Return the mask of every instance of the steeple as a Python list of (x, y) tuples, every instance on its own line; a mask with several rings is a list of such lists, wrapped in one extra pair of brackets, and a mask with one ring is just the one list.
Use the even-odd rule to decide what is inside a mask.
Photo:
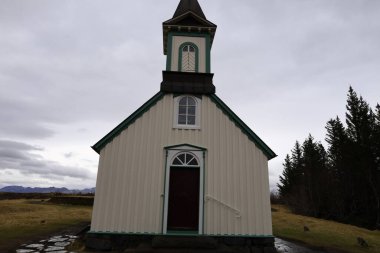
[(187, 13), (188, 12), (190, 11), (203, 19), (207, 20), (197, 0), (181, 0), (174, 14), (173, 18), (175, 18)]
[(164, 53), (167, 57), (166, 71), (163, 71), (163, 81), (161, 84), (161, 91), (175, 93), (208, 94), (215, 93), (215, 88), (212, 82), (213, 75), (211, 72), (211, 49), (217, 26), (208, 20), (202, 10), (197, 0), (180, 0), (177, 8), (172, 18), (163, 23), (163, 43)]
[(206, 33), (210, 35), (210, 42), (212, 46), (217, 26), (208, 20), (202, 10), (197, 0), (181, 0), (172, 18), (164, 22), (163, 23), (163, 37), (164, 53), (166, 56), (167, 52), (168, 33), (171, 31), (183, 32), (187, 32)]

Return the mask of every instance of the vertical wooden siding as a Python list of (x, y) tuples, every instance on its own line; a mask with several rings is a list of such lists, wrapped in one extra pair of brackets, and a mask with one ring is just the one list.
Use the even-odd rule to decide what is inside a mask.
[(221, 235), (272, 235), (271, 213), (269, 199), (269, 189), (267, 157), (248, 138), (208, 97), (203, 95), (201, 109), (201, 130), (195, 130), (173, 129), (173, 95), (168, 94), (148, 111), (102, 149), (100, 156), (98, 176), (91, 231), (139, 233), (162, 233), (162, 220), (164, 184), (165, 156), (164, 146), (187, 143), (207, 148), (205, 163), (205, 201), (204, 234)]

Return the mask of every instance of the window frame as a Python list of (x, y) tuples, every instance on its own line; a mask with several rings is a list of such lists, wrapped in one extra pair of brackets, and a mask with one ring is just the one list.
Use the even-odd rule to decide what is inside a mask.
[[(173, 128), (184, 129), (200, 129), (201, 117), (201, 99), (197, 97), (189, 95), (180, 95), (182, 96), (178, 96), (174, 97), (174, 108), (173, 113), (174, 111), (173, 120)], [(180, 124), (178, 123), (179, 115), (179, 103), (181, 99), (187, 97), (189, 97), (195, 100), (195, 123), (194, 125), (184, 124)]]
[[(185, 42), (181, 44), (178, 49), (179, 50), (178, 57), (178, 71), (182, 72), (191, 73), (198, 73), (199, 71), (199, 50), (198, 46), (194, 43), (190, 42)], [(194, 48), (195, 50), (195, 68), (194, 72), (192, 71), (184, 71), (183, 72), (182, 67), (183, 47), (190, 46)]]
[(199, 206), (199, 222), (198, 229), (197, 233), (201, 235), (204, 234), (204, 214), (205, 196), (204, 191), (205, 181), (205, 159), (207, 150), (204, 148), (186, 144), (179, 145), (166, 147), (163, 148), (166, 150), (165, 170), (164, 189), (164, 193), (160, 196), (162, 196), (164, 200), (162, 216), (163, 223), (162, 226), (162, 234), (170, 234), (170, 231), (167, 230), (168, 214), (169, 191), (170, 177), (170, 169), (175, 166), (172, 165), (173, 159), (183, 152), (190, 153), (196, 158), (198, 162), (198, 166), (193, 166), (200, 169), (200, 183)]

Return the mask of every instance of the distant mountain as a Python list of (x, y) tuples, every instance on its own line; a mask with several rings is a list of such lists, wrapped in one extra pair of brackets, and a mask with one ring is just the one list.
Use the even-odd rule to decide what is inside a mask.
[(14, 186), (7, 186), (0, 189), (0, 192), (17, 193), (58, 193), (73, 194), (80, 193), (84, 194), (91, 193), (95, 193), (95, 188), (88, 188), (80, 190), (70, 190), (64, 187), (60, 188), (53, 187), (43, 188), (38, 187), (30, 188), (32, 187)]

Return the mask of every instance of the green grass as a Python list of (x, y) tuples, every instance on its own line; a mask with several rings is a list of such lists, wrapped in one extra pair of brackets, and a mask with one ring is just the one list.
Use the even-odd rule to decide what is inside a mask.
[[(298, 241), (314, 247), (335, 250), (339, 252), (360, 253), (358, 252), (379, 253), (380, 251), (380, 230), (373, 231), (346, 224), (293, 214), (285, 206), (279, 205), (272, 205), (272, 209), (276, 210), (272, 212), (273, 228), (274, 235), (281, 238)], [(362, 237), (369, 244), (369, 248), (362, 248), (357, 242), (357, 237)], [(304, 230), (305, 225), (311, 230), (306, 233)]]
[[(88, 206), (60, 205), (53, 204), (36, 199), (18, 199), (14, 200), (0, 200), (0, 252), (6, 252), (17, 247), (26, 242), (50, 236), (52, 234), (77, 225), (84, 222), (90, 222), (92, 208)], [(281, 205), (273, 205), (272, 208), (276, 210), (272, 214), (274, 235), (281, 238), (297, 241), (313, 247), (336, 250), (337, 252), (360, 253), (358, 252), (380, 253), (380, 231), (372, 231), (350, 225), (293, 214), (285, 207)], [(367, 241), (370, 247), (366, 249), (359, 246), (357, 242), (357, 237), (362, 237)], [(304, 226), (308, 227), (310, 231), (304, 232)]]
[(48, 236), (54, 233), (70, 227), (76, 226), (81, 223), (90, 222), (92, 208), (88, 206), (55, 205), (39, 200), (34, 200), (19, 199), (15, 200), (0, 200), (0, 252), (4, 252), (13, 249), (21, 244), (34, 239), (38, 239), (44, 236)]

